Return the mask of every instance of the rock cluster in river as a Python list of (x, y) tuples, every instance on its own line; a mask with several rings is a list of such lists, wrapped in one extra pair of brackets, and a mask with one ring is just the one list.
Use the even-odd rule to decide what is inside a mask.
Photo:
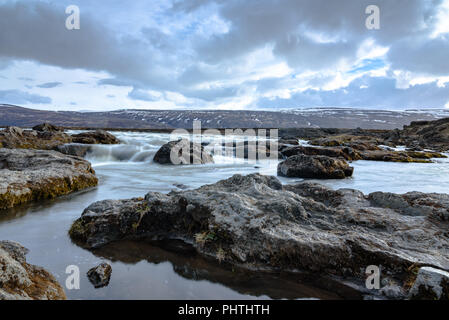
[(9, 127), (0, 132), (0, 148), (10, 148), (33, 149), (43, 149), (47, 150), (52, 149), (57, 146), (63, 144), (72, 142), (71, 137), (67, 134), (63, 132), (59, 131), (48, 131), (24, 130), (20, 128), (16, 127)]
[(26, 262), (26, 255), (29, 251), (19, 244), (11, 241), (0, 241), (0, 300), (64, 300), (66, 297), (63, 289), (56, 280), (49, 272), (42, 268), (37, 266), (31, 265)]
[(103, 130), (99, 130), (72, 135), (72, 136), (64, 132), (63, 128), (52, 125), (48, 123), (35, 126), (32, 130), (26, 130), (16, 127), (8, 127), (0, 132), (0, 148), (34, 149), (47, 150), (51, 150), (56, 149), (65, 144), (75, 143), (82, 144), (117, 144), (121, 142), (113, 135)]
[(431, 149), (441, 151), (449, 151), (449, 118), (445, 118), (433, 121), (419, 121), (413, 122), (409, 125), (404, 127), (396, 139), (392, 139), (397, 144), (403, 144), (411, 147)]
[(177, 165), (198, 164), (214, 163), (213, 157), (210, 153), (206, 151), (202, 145), (198, 143), (192, 142), (186, 139), (181, 139), (177, 141), (171, 141), (163, 145), (156, 153), (153, 159), (154, 162), (161, 164), (173, 164)]
[(222, 263), (234, 264), (253, 270), (306, 270), (326, 275), (341, 276), (356, 282), (364, 281), (366, 266), (375, 265), (381, 268), (383, 277), (394, 280), (404, 289), (404, 297), (413, 285), (417, 274), (412, 271), (425, 265), (443, 271), (449, 270), (449, 237), (447, 232), (449, 220), (449, 195), (412, 192), (402, 195), (379, 192), (367, 195), (355, 190), (346, 189), (334, 190), (318, 184), (304, 183), (283, 186), (275, 177), (254, 174), (246, 176), (236, 175), (226, 180), (194, 190), (178, 191), (167, 194), (152, 192), (141, 198), (122, 200), (109, 200), (97, 202), (85, 209), (81, 217), (73, 223), (69, 233), (72, 239), (81, 245), (91, 249), (100, 247), (110, 242), (125, 239), (146, 240), (181, 239), (192, 244), (199, 253), (214, 258)]
[(329, 147), (317, 146), (285, 146), (280, 148), (280, 154), (284, 157), (289, 157), (295, 155), (311, 155), (309, 156), (321, 155), (331, 157), (344, 159), (348, 161), (363, 160), (395, 162), (408, 162), (431, 163), (433, 158), (446, 158), (447, 156), (436, 152), (400, 151), (396, 151), (384, 149), (378, 147), (372, 146), (370, 150), (365, 149), (361, 150), (357, 147), (350, 147), (342, 145), (342, 146)]
[[(430, 162), (429, 158), (444, 157), (442, 154), (425, 151), (428, 150), (434, 150), (440, 152), (449, 151), (449, 118), (445, 118), (433, 121), (415, 121), (401, 130), (397, 129), (393, 130), (353, 129), (309, 128), (299, 128), (281, 129), (279, 133), (281, 147), (291, 147), (292, 143), (285, 143), (296, 139), (300, 139), (309, 140), (312, 145), (340, 150), (347, 148), (357, 151), (349, 160), (367, 160), (382, 161), (405, 162)], [(399, 152), (387, 149), (382, 146), (393, 147), (401, 145), (407, 147), (407, 151)]]
[(98, 180), (89, 162), (81, 158), (72, 156), (64, 155), (58, 152), (54, 151), (27, 149), (6, 149), (4, 148), (0, 150), (0, 210), (10, 208), (27, 202), (54, 198), (97, 185)]

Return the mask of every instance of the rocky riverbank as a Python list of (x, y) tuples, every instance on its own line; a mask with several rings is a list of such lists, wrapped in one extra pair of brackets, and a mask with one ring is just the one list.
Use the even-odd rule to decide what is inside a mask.
[(60, 146), (71, 143), (86, 144), (117, 144), (121, 142), (113, 135), (103, 130), (99, 130), (72, 135), (65, 133), (63, 128), (52, 125), (48, 123), (43, 123), (45, 124), (38, 125), (29, 130), (22, 129), (17, 127), (8, 127), (1, 131), (0, 132), (0, 148), (23, 149), (57, 150)]
[[(449, 194), (428, 194), (415, 192), (402, 195), (378, 192), (367, 195), (350, 189), (333, 190), (318, 184), (306, 183), (284, 186), (274, 177), (253, 174), (248, 176), (236, 175), (226, 180), (194, 190), (181, 191), (164, 194), (154, 192), (148, 193), (145, 197), (126, 200), (108, 200), (95, 203), (88, 207), (70, 229), (70, 237), (82, 246), (92, 249), (101, 247), (111, 242), (127, 239), (142, 240), (180, 239), (192, 245), (198, 253), (211, 258), (224, 265), (236, 265), (250, 270), (293, 271), (303, 270), (356, 283), (364, 283), (366, 266), (373, 265), (379, 266), (382, 272), (383, 294), (389, 297), (408, 298), (421, 268), (425, 266), (444, 271), (449, 271), (449, 238), (447, 232), (449, 220)], [(440, 283), (444, 284), (445, 278), (440, 277)]]
[(92, 168), (90, 163), (82, 158), (65, 155), (55, 151), (38, 150), (30, 149), (6, 149), (4, 148), (0, 150), (0, 210), (10, 208), (27, 202), (50, 199), (84, 189), (96, 186), (98, 182), (95, 172)]
[(449, 118), (445, 118), (433, 121), (417, 121), (413, 122), (409, 125), (404, 126), (402, 130), (397, 129), (393, 130), (351, 129), (311, 128), (301, 128), (281, 129), (279, 133), (280, 141), (285, 141), (295, 139), (309, 140), (312, 145), (327, 147), (347, 147), (362, 151), (380, 151), (379, 146), (385, 146), (394, 147), (399, 145), (406, 146), (411, 151), (415, 151), (434, 150), (438, 152), (442, 152), (449, 151)]
[(28, 250), (19, 244), (14, 242), (6, 241), (0, 241), (0, 300), (65, 300), (66, 296), (63, 289), (52, 275), (43, 268), (29, 264), (25, 261)]

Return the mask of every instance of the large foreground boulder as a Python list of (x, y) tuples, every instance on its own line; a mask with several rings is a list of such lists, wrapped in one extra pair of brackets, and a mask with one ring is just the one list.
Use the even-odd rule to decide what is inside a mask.
[(186, 139), (181, 139), (177, 141), (171, 141), (165, 144), (158, 150), (153, 159), (154, 162), (162, 164), (174, 164), (176, 165), (199, 164), (214, 163), (213, 156), (208, 152), (207, 152), (201, 144), (192, 142)]
[(85, 132), (78, 134), (72, 135), (72, 139), (73, 143), (88, 144), (120, 144), (120, 140), (118, 139), (113, 135), (106, 131), (102, 130), (98, 130), (90, 132)]
[(24, 149), (0, 149), (0, 210), (10, 208), (27, 202), (53, 198), (97, 185), (98, 180), (89, 162), (81, 158), (65, 155), (55, 151), (51, 151)]
[[(181, 239), (190, 244), (201, 254), (215, 259), (223, 264), (237, 265), (251, 270), (292, 271), (305, 270), (331, 276), (337, 275), (355, 282), (364, 283), (366, 268), (371, 265), (379, 266), (383, 277), (388, 277), (402, 286), (415, 276), (411, 271), (414, 267), (427, 266), (449, 271), (449, 245), (447, 211), (449, 195), (416, 193), (397, 195), (378, 193), (367, 196), (358, 191), (348, 189), (334, 190), (318, 184), (310, 183), (283, 186), (277, 178), (254, 174), (246, 176), (236, 175), (226, 180), (194, 190), (176, 191), (166, 194), (154, 192), (148, 193), (145, 197), (125, 200), (109, 200), (97, 202), (85, 209), (81, 217), (75, 221), (69, 232), (72, 239), (81, 246), (92, 249), (101, 247), (108, 243), (125, 239), (150, 240)], [(384, 202), (385, 198), (395, 199), (395, 207)]]
[(18, 243), (7, 241), (0, 241), (0, 300), (64, 300), (66, 297), (63, 289), (52, 275), (47, 271), (40, 267), (28, 264), (25, 256), (29, 251)]
[(353, 172), (353, 167), (350, 167), (344, 159), (333, 158), (325, 156), (296, 155), (288, 158), (284, 161), (278, 164), (277, 172), (279, 176), (304, 178), (321, 179), (343, 179), (352, 176)]

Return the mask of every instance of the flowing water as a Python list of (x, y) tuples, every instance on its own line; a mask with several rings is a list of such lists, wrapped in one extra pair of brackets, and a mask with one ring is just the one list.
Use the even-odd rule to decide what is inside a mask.
[[(212, 299), (325, 298), (355, 297), (355, 293), (336, 284), (332, 284), (332, 290), (319, 289), (328, 286), (327, 280), (308, 275), (256, 274), (238, 270), (231, 270), (198, 256), (184, 245), (177, 243), (158, 244), (126, 242), (109, 245), (99, 251), (91, 252), (73, 244), (67, 234), (72, 222), (79, 217), (83, 210), (93, 202), (106, 199), (117, 199), (143, 196), (150, 191), (166, 192), (210, 184), (237, 174), (257, 173), (276, 175), (277, 160), (263, 160), (256, 163), (216, 154), (214, 164), (182, 166), (164, 166), (152, 162), (153, 156), (161, 145), (171, 140), (169, 134), (156, 133), (112, 132), (124, 143), (119, 145), (95, 145), (86, 157), (91, 162), (100, 180), (98, 187), (50, 201), (24, 206), (0, 213), (0, 239), (16, 241), (30, 249), (27, 259), (29, 263), (43, 266), (55, 275), (63, 287), (67, 276), (65, 272), (68, 265), (77, 265), (81, 272), (80, 290), (65, 290), (70, 299)], [(330, 180), (318, 181), (334, 188), (354, 188), (364, 192), (383, 191), (402, 193), (410, 191), (435, 192), (447, 193), (449, 189), (449, 159), (438, 159), (436, 163), (424, 164), (359, 161), (351, 163), (355, 168), (353, 178), (342, 180)], [(113, 269), (111, 281), (108, 287), (96, 289), (87, 281), (86, 272), (102, 261), (110, 263)], [(282, 183), (294, 183), (303, 180), (281, 178)], [(238, 140), (242, 137), (227, 137), (225, 141)]]

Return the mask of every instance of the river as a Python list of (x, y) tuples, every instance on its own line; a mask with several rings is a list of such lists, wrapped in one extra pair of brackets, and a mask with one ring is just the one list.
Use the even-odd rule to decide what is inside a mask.
[[(206, 261), (180, 243), (159, 244), (126, 242), (110, 245), (99, 251), (93, 253), (72, 243), (67, 233), (73, 221), (79, 217), (84, 209), (93, 202), (106, 199), (120, 199), (144, 196), (149, 191), (167, 192), (184, 188), (194, 188), (239, 174), (258, 173), (276, 175), (277, 160), (265, 160), (254, 163), (226, 156), (215, 156), (215, 164), (183, 166), (164, 166), (152, 162), (152, 158), (160, 146), (170, 140), (170, 135), (161, 133), (113, 132), (123, 143), (119, 145), (96, 145), (86, 157), (92, 164), (99, 178), (99, 187), (41, 203), (23, 206), (0, 214), (0, 239), (16, 241), (30, 249), (27, 259), (29, 263), (41, 266), (52, 272), (61, 284), (65, 284), (67, 265), (77, 265), (81, 272), (80, 290), (65, 290), (69, 299), (256, 299), (285, 298), (289, 299), (330, 298), (349, 297), (352, 293), (335, 285), (332, 290), (320, 289), (319, 281), (326, 281), (310, 275), (258, 274), (224, 268), (214, 261)], [(366, 193), (380, 191), (400, 193), (414, 191), (447, 193), (449, 189), (449, 159), (437, 159), (431, 164), (374, 162), (370, 161), (356, 161), (351, 164), (355, 168), (353, 177), (345, 180), (325, 180), (320, 182), (335, 188), (355, 188)], [(110, 263), (113, 269), (110, 285), (96, 290), (88, 281), (86, 274), (88, 270), (103, 261)], [(303, 179), (280, 178), (283, 183), (295, 183)]]

